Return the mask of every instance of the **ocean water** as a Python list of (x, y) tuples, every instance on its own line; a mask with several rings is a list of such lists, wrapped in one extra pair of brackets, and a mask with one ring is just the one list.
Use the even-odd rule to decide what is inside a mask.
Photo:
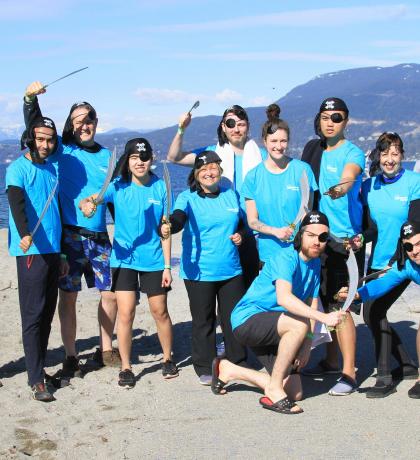
[[(179, 193), (187, 188), (187, 179), (190, 169), (185, 167), (171, 164), (168, 164), (168, 168), (170, 173), (173, 192), (176, 198)], [(4, 164), (0, 164), (0, 228), (8, 227), (8, 206), (7, 197), (5, 191), (5, 174), (7, 165)], [(163, 177), (162, 164), (158, 162), (156, 164), (155, 174), (162, 178)], [(404, 167), (411, 170), (413, 169), (415, 162), (413, 161), (404, 162)], [(108, 215), (108, 222), (112, 222), (112, 219)]]
[[(176, 199), (177, 195), (187, 188), (187, 178), (191, 168), (170, 164), (168, 164), (168, 167), (171, 179), (172, 189)], [(0, 228), (4, 228), (8, 226), (8, 203), (5, 188), (5, 179), (6, 169), (8, 165), (0, 164)], [(154, 172), (158, 177), (163, 178), (163, 168), (161, 163), (157, 162)], [(108, 222), (112, 223), (112, 218), (108, 215)]]

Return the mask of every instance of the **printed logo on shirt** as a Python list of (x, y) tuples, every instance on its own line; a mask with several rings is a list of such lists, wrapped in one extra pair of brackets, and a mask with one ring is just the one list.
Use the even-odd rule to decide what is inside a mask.
[(239, 212), (239, 209), (237, 208), (226, 208), (227, 211), (237, 213)]
[(99, 167), (99, 170), (103, 172), (107, 173), (107, 168), (101, 167)]
[(297, 186), (291, 185), (287, 185), (286, 187), (288, 190), (299, 191), (299, 187)]
[(161, 201), (150, 198), (148, 198), (148, 202), (153, 204), (160, 205), (161, 203)]
[(327, 165), (327, 170), (330, 172), (337, 173), (337, 168), (329, 165)]
[(402, 202), (406, 202), (408, 201), (408, 197), (406, 196), (402, 196), (396, 195), (394, 198), (394, 199)]

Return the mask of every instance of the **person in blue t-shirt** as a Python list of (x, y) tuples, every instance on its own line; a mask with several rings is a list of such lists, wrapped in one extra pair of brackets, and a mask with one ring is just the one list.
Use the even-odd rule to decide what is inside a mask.
[(291, 246), (291, 238), (294, 232), (294, 221), (300, 209), (302, 194), (300, 187), (300, 181), (303, 174), (307, 175), (309, 187), (312, 193), (318, 189), (314, 176), (309, 166), (302, 161), (290, 158), (286, 154), (290, 133), (288, 124), (279, 118), (280, 108), (277, 104), (271, 104), (267, 109), (267, 119), (262, 129), (262, 138), (268, 153), (267, 159), (249, 172), (246, 177), (242, 188), (241, 195), (245, 199), (248, 223), (251, 229), (259, 232), (258, 247), (260, 260), (265, 262), (277, 253), (279, 249)]
[[(181, 193), (176, 200), (173, 213), (170, 217), (171, 230), (173, 234), (183, 229), (180, 274), (184, 281), (188, 294), (192, 319), (192, 363), (202, 385), (211, 385), (211, 362), (216, 355), (216, 300), (219, 319), (223, 334), (226, 354), (232, 362), (240, 363), (246, 360), (246, 349), (239, 344), (232, 335), (230, 316), (232, 309), (245, 292), (245, 288), (239, 256), (238, 247), (241, 243), (244, 230), (237, 195), (232, 189), (220, 186), (221, 175), (220, 158), (214, 151), (205, 151), (196, 156), (194, 167), (190, 174), (188, 181), (190, 188)], [(169, 233), (169, 225), (163, 224), (161, 232), (165, 238)]]
[(313, 336), (314, 322), (319, 321), (331, 326), (337, 326), (345, 316), (345, 312), (334, 312), (327, 314), (318, 310), (318, 295), (320, 280), (320, 262), (319, 257), (324, 250), (329, 236), (328, 220), (324, 214), (313, 210), (304, 216), (301, 226), (294, 239), (294, 245), (277, 252), (267, 260), (262, 270), (242, 299), (236, 305), (231, 315), (231, 320), (234, 336), (245, 346), (249, 346), (268, 373), (250, 369), (236, 365), (224, 357), (216, 358), (213, 362), (212, 371), (212, 391), (216, 394), (226, 394), (225, 386), (232, 380), (243, 380), (263, 389), (265, 396), (260, 399), (260, 403), (264, 408), (282, 413), (295, 414), (303, 411), (294, 401), (302, 399), (302, 388), (299, 376), (294, 374), (308, 361)]
[[(136, 381), (130, 363), (132, 332), (136, 303), (136, 295), (138, 288), (148, 296), (149, 307), (156, 323), (158, 335), (163, 351), (162, 373), (165, 379), (178, 376), (177, 366), (172, 362), (172, 325), (167, 306), (167, 293), (172, 282), (170, 261), (171, 255), (171, 238), (161, 240), (158, 231), (168, 204), (165, 183), (150, 171), (153, 161), (153, 152), (149, 142), (143, 138), (136, 138), (128, 141), (125, 147), (125, 152), (120, 163), (120, 177), (110, 184), (103, 198), (103, 203), (113, 203), (115, 211), (115, 230), (110, 264), (112, 269), (112, 290), (116, 293), (118, 309), (118, 318), (117, 335), (122, 364), (119, 376), (119, 385), (125, 387), (133, 387)], [(93, 216), (97, 209), (95, 199), (97, 194), (81, 201), (80, 206), (85, 216)]]
[[(259, 147), (254, 140), (249, 139), (249, 120), (246, 111), (240, 105), (233, 105), (225, 110), (217, 128), (218, 141), (217, 145), (211, 145), (191, 151), (182, 151), (182, 147), (184, 132), (191, 122), (191, 113), (183, 114), (179, 121), (178, 130), (174, 137), (169, 149), (167, 159), (175, 163), (186, 166), (193, 166), (197, 154), (211, 150), (215, 151), (221, 159), (221, 165), (223, 173), (222, 185), (234, 189), (240, 199), (240, 205), (244, 216), (246, 217), (245, 202), (240, 196), (242, 185), (247, 173), (265, 159), (267, 154), (265, 150)], [(255, 238), (252, 231), (247, 231), (244, 235), (242, 243), (239, 248), (239, 252), (245, 284), (248, 288), (257, 275), (259, 268), (259, 261)]]
[[(76, 302), (78, 293), (81, 289), (81, 280), (84, 275), (88, 288), (95, 287), (100, 291), (100, 301), (98, 307), (100, 345), (93, 357), (98, 365), (120, 366), (119, 351), (112, 348), (112, 339), (117, 311), (115, 294), (111, 292), (111, 272), (109, 262), (111, 246), (107, 232), (104, 206), (92, 219), (87, 219), (78, 208), (79, 201), (83, 198), (99, 191), (105, 180), (111, 152), (94, 141), (98, 120), (95, 109), (87, 102), (74, 103), (70, 109), (56, 153), (49, 159), (57, 168), (59, 180), (59, 194), (63, 225), (62, 252), (67, 258), (69, 265), (69, 273), (59, 281), (59, 301), (58, 310), (60, 318), (62, 338), (66, 356), (63, 362), (62, 374), (66, 377), (81, 375), (76, 347)], [(27, 87), (24, 100), (24, 116), (26, 125), (35, 117), (41, 115), (37, 95), (47, 92), (41, 82), (33, 82)]]
[[(362, 176), (365, 166), (365, 156), (362, 150), (345, 138), (345, 131), (349, 118), (349, 109), (341, 98), (331, 97), (323, 101), (314, 122), (316, 133), (321, 140), (311, 140), (305, 148), (301, 158), (310, 164), (318, 180), (319, 192), (315, 207), (327, 215), (330, 222), (331, 239), (322, 258), (322, 276), (320, 297), (326, 312), (340, 307), (334, 297), (338, 290), (348, 284), (348, 275), (346, 263), (348, 256), (348, 250), (351, 246), (355, 252), (360, 276), (364, 274), (364, 249), (362, 235), (362, 203), (360, 195)], [(339, 380), (330, 390), (329, 395), (350, 395), (357, 387), (355, 365), (356, 333), (354, 322), (349, 311), (347, 320), (341, 328), (331, 334), (333, 341), (326, 346), (327, 355), (317, 366), (303, 371), (306, 375), (343, 374), (344, 378)], [(343, 367), (341, 372), (338, 363), (338, 346), (343, 356)], [(352, 310), (359, 314), (358, 305), (352, 305)], [(312, 148), (314, 143), (316, 148)]]
[[(395, 246), (402, 223), (406, 221), (416, 202), (420, 201), (420, 174), (403, 168), (402, 163), (404, 156), (403, 141), (397, 133), (385, 132), (378, 139), (375, 147), (370, 154), (371, 164), (369, 173), (371, 177), (362, 184), (362, 197), (364, 205), (365, 221), (367, 228), (363, 233), (366, 242), (373, 241), (372, 249), (368, 264), (368, 275), (386, 268), (395, 250)], [(410, 279), (405, 279), (402, 283), (395, 287), (384, 296), (364, 303), (363, 312), (364, 320), (371, 330), (374, 339), (377, 364), (377, 375), (375, 385), (367, 390), (366, 394), (367, 398), (376, 398), (385, 397), (396, 391), (391, 371), (391, 353), (399, 364), (399, 370), (405, 378), (416, 378), (418, 374), (416, 365), (410, 357), (397, 333), (389, 324), (386, 316), (388, 310), (401, 295), (410, 283)]]
[[(395, 255), (390, 262), (391, 266), (387, 272), (383, 276), (364, 285), (363, 287), (359, 288), (355, 298), (366, 305), (369, 301), (382, 298), (389, 294), (399, 286), (406, 281), (412, 281), (418, 285), (420, 282), (420, 209), (417, 207), (412, 220), (405, 222), (401, 227), (400, 234)], [(408, 391), (408, 396), (416, 399), (420, 399), (420, 380), (417, 373), (411, 372), (409, 378), (416, 378), (417, 374), (417, 380), (413, 387)], [(419, 325), (416, 342), (418, 362), (420, 363), (420, 325)], [(338, 293), (339, 300), (345, 301), (348, 293), (348, 288), (342, 288)], [(385, 303), (382, 315), (386, 319), (387, 306)], [(393, 392), (395, 392), (395, 384), (392, 384)], [(405, 376), (400, 374), (399, 378)], [(385, 390), (391, 391), (387, 387)]]
[(16, 257), (19, 300), (22, 325), (22, 340), (29, 385), (35, 400), (46, 402), (55, 400), (46, 385), (47, 376), (44, 370), (51, 326), (57, 302), (59, 277), (67, 274), (68, 266), (64, 260), (60, 260), (61, 225), (57, 189), (57, 175), (54, 166), (45, 160), (57, 149), (57, 134), (54, 122), (45, 116), (34, 119), (22, 136), (22, 150), (27, 146), (30, 150), (10, 164), (6, 172), (6, 188), (9, 204), (9, 254)]

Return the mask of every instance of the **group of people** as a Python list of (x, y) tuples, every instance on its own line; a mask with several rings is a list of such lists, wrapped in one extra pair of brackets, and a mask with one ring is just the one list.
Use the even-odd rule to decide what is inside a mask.
[[(223, 113), (217, 130), (218, 144), (188, 152), (182, 151), (183, 138), (191, 120), (191, 113), (183, 114), (168, 152), (168, 160), (191, 168), (187, 186), (174, 203), (167, 184), (152, 172), (153, 150), (146, 138), (129, 139), (108, 186), (103, 191), (112, 153), (94, 141), (98, 117), (89, 102), (73, 104), (60, 139), (53, 121), (42, 115), (37, 98), (46, 91), (40, 81), (28, 85), (24, 100), (25, 131), (21, 146), (29, 150), (9, 166), (5, 180), (10, 207), (9, 228), (9, 251), (17, 260), (23, 342), (28, 378), (34, 400), (53, 401), (44, 368), (50, 330), (59, 291), (58, 308), (63, 342), (66, 354), (59, 377), (71, 378), (81, 372), (76, 349), (76, 301), (83, 274), (88, 287), (96, 287), (101, 294), (98, 310), (100, 344), (93, 357), (99, 365), (119, 366), (118, 385), (131, 388), (137, 383), (130, 361), (133, 322), (139, 291), (146, 293), (163, 351), (162, 372), (164, 378), (178, 377), (178, 369), (172, 358), (172, 324), (166, 300), (171, 287), (171, 235), (183, 230), (180, 272), (188, 295), (192, 321), (191, 360), (200, 384), (210, 386), (214, 394), (225, 394), (228, 382), (241, 379), (262, 389), (261, 407), (290, 415), (303, 412), (296, 402), (302, 398), (301, 373), (311, 376), (336, 373), (340, 378), (328, 393), (332, 395), (349, 395), (357, 389), (355, 366), (356, 330), (351, 312), (358, 315), (363, 301), (363, 316), (373, 335), (378, 366), (376, 384), (365, 393), (369, 397), (385, 397), (395, 391), (397, 377), (417, 379), (408, 395), (420, 398), (417, 367), (385, 315), (411, 281), (419, 283), (420, 241), (420, 174), (403, 169), (403, 142), (397, 133), (382, 133), (370, 155), (370, 177), (362, 183), (365, 166), (365, 153), (345, 138), (344, 133), (350, 113), (343, 99), (332, 97), (323, 101), (315, 118), (316, 138), (306, 145), (300, 161), (287, 155), (290, 130), (276, 103), (267, 107), (267, 119), (262, 128), (262, 148), (248, 136), (250, 126), (246, 110), (235, 104)], [(361, 279), (365, 270), (365, 243), (373, 241), (367, 274), (388, 272), (360, 288), (348, 312), (341, 309), (346, 296), (349, 277), (346, 264), (350, 251), (355, 254)], [(317, 321), (333, 329), (326, 357), (313, 368), (306, 369)], [(112, 246), (105, 223), (106, 206), (116, 223)], [(223, 335), (224, 353), (217, 355), (216, 330), (219, 323)], [(249, 365), (248, 354), (251, 349), (265, 370), (257, 370)], [(398, 360), (397, 374), (391, 372), (391, 355)], [(118, 350), (112, 347), (112, 338), (117, 323)], [(339, 367), (338, 348), (343, 356), (343, 367)], [(420, 332), (417, 333), (417, 351), (420, 356)]]

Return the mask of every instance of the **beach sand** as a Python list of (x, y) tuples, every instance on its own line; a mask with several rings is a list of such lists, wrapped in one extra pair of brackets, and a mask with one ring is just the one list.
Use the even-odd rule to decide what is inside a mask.
[[(44, 459), (127, 459), (150, 458), (156, 459), (239, 458), (323, 458), (420, 458), (420, 400), (409, 399), (406, 394), (413, 381), (399, 383), (397, 392), (386, 399), (368, 400), (362, 392), (373, 382), (374, 366), (373, 346), (368, 328), (357, 319), (358, 344), (357, 359), (361, 391), (346, 397), (331, 397), (326, 394), (335, 378), (317, 379), (304, 378), (305, 401), (300, 402), (305, 414), (291, 417), (264, 410), (259, 405), (260, 391), (240, 383), (231, 385), (228, 395), (214, 397), (209, 388), (199, 385), (190, 361), (190, 344), (191, 326), (187, 295), (183, 283), (178, 276), (178, 265), (174, 269), (173, 289), (169, 294), (169, 307), (174, 326), (174, 342), (175, 360), (181, 363), (180, 377), (169, 381), (163, 380), (160, 370), (161, 353), (155, 326), (142, 295), (135, 320), (132, 359), (138, 382), (133, 390), (124, 390), (117, 386), (118, 369), (107, 368), (87, 373), (83, 379), (74, 378), (70, 385), (55, 392), (56, 401), (48, 404), (33, 401), (30, 396), (22, 349), (15, 260), (7, 254), (7, 230), (0, 230), (0, 312), (1, 318), (0, 355), (0, 411), (1, 417), (0, 444), (0, 458), (11, 459), (32, 457)], [(97, 310), (98, 294), (95, 290), (83, 289), (77, 304), (78, 319), (77, 346), (82, 360), (89, 358), (98, 344)], [(415, 338), (420, 316), (420, 288), (412, 285), (391, 310), (389, 317), (396, 325), (411, 353), (415, 357)], [(50, 339), (47, 372), (53, 373), (60, 368), (64, 353), (61, 343), (59, 322), (56, 314)], [(176, 262), (180, 255), (180, 235), (175, 235), (173, 247), (173, 257)], [(316, 349), (311, 358), (312, 364), (318, 361), (321, 350)]]

